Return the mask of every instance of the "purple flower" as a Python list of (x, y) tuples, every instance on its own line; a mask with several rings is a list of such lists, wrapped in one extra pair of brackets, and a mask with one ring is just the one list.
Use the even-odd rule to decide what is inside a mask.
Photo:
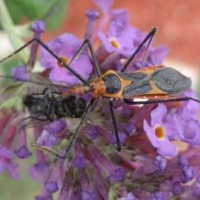
[(103, 10), (101, 11), (105, 13), (109, 11), (111, 6), (112, 6), (113, 2), (113, 0), (93, 0), (93, 1), (100, 10)]
[(53, 134), (56, 133), (60, 132), (66, 128), (67, 126), (66, 120), (61, 120), (63, 119), (59, 120), (58, 120), (51, 123), (46, 126), (45, 125), (45, 130), (49, 131), (48, 132)]
[(80, 168), (85, 168), (86, 166), (86, 161), (85, 157), (76, 157), (72, 160), (71, 164), (75, 167)]
[[(190, 101), (192, 100), (185, 102), (183, 106), (178, 109), (177, 108), (177, 112), (178, 116), (180, 116), (182, 120), (186, 121), (189, 120), (194, 119), (192, 120), (197, 120), (198, 118), (198, 116), (200, 112), (200, 104), (194, 101)], [(184, 92), (183, 96), (190, 97), (195, 98), (193, 99), (198, 99), (197, 95), (191, 90), (188, 90)]]
[(163, 118), (166, 116), (167, 112), (166, 107), (163, 105), (165, 104), (159, 104), (158, 107), (151, 112), (151, 121), (150, 125), (148, 124), (146, 120), (144, 120), (144, 124), (143, 126), (146, 133), (151, 143), (157, 150), (157, 151), (161, 156), (173, 158), (176, 154), (176, 148), (174, 144), (169, 140), (168, 135), (171, 133), (168, 133), (167, 127), (163, 121)]
[[(72, 85), (78, 83), (80, 83), (79, 79), (77, 78), (72, 74), (64, 67), (51, 55), (44, 49), (42, 49), (41, 56), (41, 64), (46, 68), (52, 69), (49, 75), (49, 77), (53, 82), (60, 83), (64, 83), (68, 85)], [(81, 45), (81, 41), (79, 41), (79, 39), (73, 35), (68, 33), (65, 33), (48, 43), (48, 47), (56, 54), (66, 63), (70, 62), (71, 59), (77, 51)], [(89, 58), (87, 54), (79, 54), (70, 64), (71, 68), (72, 68), (83, 77), (87, 80), (90, 75), (92, 71), (92, 65)]]
[(170, 196), (170, 193), (168, 192), (156, 192), (152, 193), (149, 199), (150, 200), (168, 200)]
[(169, 50), (168, 49), (166, 46), (160, 46), (156, 48), (151, 47), (148, 51), (148, 54), (146, 60), (145, 58), (145, 62), (150, 63), (148, 64), (153, 66), (155, 65), (159, 65), (163, 63), (164, 59), (168, 53)]
[(32, 23), (31, 30), (34, 32), (39, 34), (45, 31), (45, 25), (43, 21), (38, 20), (36, 21), (35, 21)]
[(160, 156), (156, 156), (156, 157), (153, 162), (158, 168), (158, 169), (162, 171), (166, 168), (167, 164), (167, 159), (164, 158)]
[(46, 146), (52, 148), (58, 141), (58, 139), (52, 134), (45, 130), (44, 129), (41, 135), (37, 140), (37, 144), (41, 145), (42, 146)]
[[(124, 143), (126, 139), (126, 135), (123, 133), (118, 133), (119, 135), (120, 144), (124, 144)], [(113, 132), (109, 140), (109, 143), (113, 145), (114, 144), (116, 144), (116, 137), (114, 133)]]
[(111, 174), (110, 174), (108, 178), (110, 182), (119, 182), (123, 180), (125, 176), (125, 170), (121, 168), (119, 168), (114, 170), (113, 170)]
[(94, 200), (97, 199), (95, 193), (88, 191), (83, 191), (82, 194), (82, 200), (92, 200), (90, 199)]
[(58, 186), (56, 182), (45, 182), (45, 187), (48, 192), (53, 193), (57, 191), (58, 190)]
[(134, 49), (133, 42), (134, 35), (130, 36), (130, 34), (129, 29), (128, 29), (125, 27), (123, 25), (120, 21), (114, 20), (113, 20), (110, 25), (108, 32), (108, 34), (106, 35), (101, 31), (99, 31), (98, 36), (102, 43), (105, 49), (110, 53), (117, 53), (127, 56), (131, 55)]
[(132, 193), (129, 193), (127, 194), (123, 197), (119, 198), (118, 200), (137, 200), (139, 199), (135, 197)]
[(96, 138), (98, 135), (98, 128), (94, 126), (88, 126), (90, 127), (86, 128), (86, 131), (88, 135), (92, 140), (96, 139)]
[(14, 151), (18, 158), (24, 159), (30, 157), (32, 154), (25, 145), (24, 145), (20, 147)]
[(195, 174), (193, 167), (190, 166), (186, 157), (182, 155), (180, 155), (179, 158), (179, 165), (182, 171), (183, 175), (182, 182), (185, 183), (186, 183), (192, 180), (193, 178), (194, 180)]
[(85, 37), (87, 39), (92, 40), (92, 37), (94, 33), (95, 26), (95, 22), (99, 17), (99, 13), (95, 10), (89, 10), (86, 12), (87, 22)]
[(0, 146), (0, 172), (1, 172), (6, 169), (7, 170), (8, 170), (13, 179), (17, 179), (18, 177), (17, 170), (16, 172), (17, 164), (13, 163), (14, 154), (11, 151), (4, 147)]
[(62, 179), (62, 174), (64, 173), (63, 168), (64, 160), (62, 159), (58, 159), (54, 165), (53, 170), (52, 168), (44, 183), (44, 186), (45, 190), (46, 190), (51, 194), (55, 192), (59, 189), (58, 186), (59, 182), (60, 183)]
[(22, 66), (19, 66), (12, 69), (12, 76), (14, 81), (26, 81), (28, 78), (28, 76), (26, 68), (23, 64)]
[(29, 171), (31, 175), (34, 180), (39, 180), (43, 177), (46, 177), (49, 172), (48, 164), (47, 162), (47, 158), (45, 156), (44, 152), (40, 150), (36, 150), (36, 161), (34, 165), (30, 167)]
[(35, 200), (52, 200), (54, 199), (50, 196), (37, 196), (36, 195)]

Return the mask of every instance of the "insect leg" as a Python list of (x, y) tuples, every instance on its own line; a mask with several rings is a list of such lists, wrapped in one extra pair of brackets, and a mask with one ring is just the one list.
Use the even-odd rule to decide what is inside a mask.
[(115, 137), (116, 138), (117, 148), (118, 151), (121, 151), (121, 142), (120, 142), (118, 130), (117, 125), (116, 118), (114, 114), (113, 105), (112, 101), (109, 101), (109, 104), (111, 116), (113, 124)]
[(120, 71), (120, 72), (124, 72), (125, 71), (127, 67), (130, 63), (135, 57), (140, 50), (146, 42), (148, 39), (149, 41), (148, 45), (149, 45), (151, 41), (157, 30), (157, 29), (155, 26), (147, 35), (137, 48), (133, 53), (128, 59), (121, 70)]
[(89, 113), (90, 113), (93, 103), (94, 105), (95, 99), (96, 98), (92, 98), (89, 103), (84, 113), (78, 126), (76, 129), (75, 133), (73, 135), (71, 140), (70, 141), (69, 145), (66, 150), (64, 155), (59, 157), (62, 157), (63, 159), (67, 157), (70, 152), (72, 148), (76, 142), (78, 138), (80, 131), (81, 127), (82, 129), (83, 124), (87, 118)]
[[(23, 129), (27, 127), (27, 125), (32, 124), (30, 123), (32, 122), (27, 120), (32, 120), (34, 123), (34, 119), (36, 121), (48, 121), (45, 119), (43, 119), (36, 116), (30, 116), (28, 117), (27, 117), (23, 119), (19, 122), (18, 129), (18, 130)], [(40, 124), (38, 123), (38, 125), (42, 125)]]
[(39, 43), (44, 49), (45, 49), (57, 60), (66, 68), (75, 76), (82, 82), (87, 85), (89, 86), (89, 83), (86, 82), (83, 77), (74, 70), (67, 64), (63, 62), (63, 60), (50, 49), (43, 41), (38, 38), (33, 38), (33, 39), (29, 41), (24, 45), (5, 58), (1, 60), (0, 59), (0, 63), (1, 63), (11, 57), (15, 55), (28, 46), (32, 43), (35, 42)]
[(160, 103), (171, 102), (186, 101), (192, 100), (193, 101), (200, 103), (200, 100), (190, 97), (176, 97), (178, 98), (166, 99), (158, 99), (152, 100), (142, 101), (144, 102), (140, 101), (132, 101), (128, 99), (124, 99), (124, 101), (125, 103), (134, 105), (141, 104), (149, 104)]
[(76, 53), (69, 62), (68, 64), (70, 65), (71, 63), (80, 52), (86, 44), (87, 44), (92, 58), (95, 69), (98, 77), (100, 77), (102, 73), (101, 72), (96, 58), (93, 47), (90, 40), (88, 39), (86, 39), (82, 44), (79, 49), (78, 49)]
[[(48, 92), (48, 88), (46, 88), (40, 93), (32, 93), (32, 95), (46, 95), (44, 94)], [(52, 91), (51, 90), (51, 94), (55, 94), (60, 95), (62, 94), (60, 92)]]
[(46, 88), (42, 91), (44, 92), (38, 93), (32, 93), (32, 95), (45, 95), (45, 94), (48, 90), (48, 88)]

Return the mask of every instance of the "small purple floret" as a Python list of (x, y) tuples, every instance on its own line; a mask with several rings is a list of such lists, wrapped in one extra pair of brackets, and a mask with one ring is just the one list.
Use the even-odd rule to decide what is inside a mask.
[[(167, 130), (167, 125), (163, 120), (167, 112), (166, 106), (163, 104), (159, 104), (158, 107), (151, 111), (151, 124), (148, 124), (146, 120), (144, 120), (144, 122), (143, 127), (152, 145), (156, 148), (157, 148), (157, 152), (162, 156), (171, 158), (175, 156), (177, 152), (176, 151), (176, 146), (169, 140), (169, 136), (168, 136), (170, 133), (168, 129)], [(163, 138), (159, 138), (156, 134), (156, 128), (159, 127), (161, 128), (159, 129), (163, 129)]]
[(14, 151), (18, 158), (23, 159), (30, 157), (32, 154), (25, 145), (24, 145), (20, 147)]
[(53, 134), (48, 132), (49, 131), (43, 130), (42, 134), (41, 135), (37, 140), (37, 144), (44, 146), (46, 146), (52, 148), (58, 141), (58, 140)]
[(41, 33), (45, 31), (45, 25), (43, 21), (37, 20), (38, 21), (34, 21), (31, 26), (31, 30), (36, 33)]
[(36, 195), (35, 200), (52, 200), (54, 199), (50, 196), (37, 196)]
[(134, 123), (130, 122), (126, 125), (125, 130), (125, 131), (128, 135), (129, 134), (130, 137), (132, 134), (135, 130), (136, 129)]
[(139, 200), (139, 199), (135, 197), (132, 193), (127, 193), (129, 194), (125, 194), (127, 195), (118, 199), (119, 200)]
[(167, 163), (167, 159), (164, 158), (160, 156), (156, 156), (156, 157), (153, 162), (159, 169), (159, 170), (163, 171), (166, 167)]
[(113, 0), (93, 0), (93, 1), (99, 9), (103, 12), (108, 12), (109, 11), (111, 6), (112, 6), (113, 2)]
[(96, 198), (96, 196), (94, 192), (87, 191), (83, 191), (82, 194), (82, 200), (95, 200)]
[(108, 178), (110, 182), (119, 182), (123, 180), (125, 176), (125, 170), (123, 168), (120, 168), (116, 169), (110, 174)]
[(158, 65), (163, 63), (164, 59), (167, 55), (169, 51), (167, 47), (165, 46), (160, 46), (156, 48), (152, 48), (152, 46), (149, 50), (147, 58), (144, 60), (147, 62), (151, 65), (153, 66), (154, 65)]
[(170, 194), (170, 192), (154, 192), (154, 194), (153, 192), (148, 200), (169, 200)]
[(75, 167), (80, 168), (85, 168), (86, 166), (86, 158), (84, 157), (76, 157), (72, 160), (71, 164)]
[(186, 167), (182, 169), (184, 174), (184, 178), (183, 178), (182, 182), (185, 183), (189, 182), (194, 179), (195, 175), (194, 168), (190, 166), (188, 167)]
[(90, 127), (88, 130), (87, 128), (87, 133), (89, 137), (93, 140), (96, 139), (97, 135), (98, 137), (98, 129), (94, 126)]
[(17, 179), (18, 177), (17, 170), (16, 172), (17, 166), (17, 164), (13, 163), (14, 154), (11, 151), (4, 147), (0, 146), (0, 174), (4, 169), (8, 170), (11, 175), (13, 179)]
[(183, 155), (179, 155), (179, 159), (178, 162), (179, 160), (179, 165), (182, 167), (187, 167), (189, 164), (187, 158)]
[(22, 66), (19, 66), (12, 69), (12, 73), (13, 81), (26, 81), (28, 78), (28, 76), (26, 68), (23, 64)]
[[(51, 55), (47, 51), (42, 49), (41, 56), (41, 65), (46, 68), (51, 69), (51, 71), (49, 75), (49, 77), (53, 82), (58, 83), (62, 82), (63, 83), (67, 84), (68, 86), (71, 85), (75, 84), (80, 83), (80, 80), (73, 75), (68, 69), (63, 66), (60, 66), (58, 61)], [(81, 45), (82, 43), (77, 37), (71, 34), (67, 33), (65, 33), (56, 38), (47, 44), (50, 49), (56, 54), (60, 57), (66, 60), (67, 64), (75, 54)], [(87, 80), (90, 75), (92, 71), (92, 65), (90, 61), (90, 59), (88, 55), (84, 53), (78, 56), (70, 63), (70, 67), (83, 77), (83, 78)]]
[(55, 121), (46, 126), (45, 128), (49, 133), (53, 133), (51, 134), (57, 133), (61, 131), (65, 128), (66, 128), (67, 125), (65, 120), (58, 120), (56, 121)]
[(90, 9), (90, 11), (89, 9), (86, 13), (86, 15), (90, 20), (94, 20), (98, 19), (99, 15), (99, 13), (95, 10)]
[(50, 193), (54, 193), (55, 192), (59, 189), (57, 183), (55, 182), (46, 182), (44, 183), (46, 190)]

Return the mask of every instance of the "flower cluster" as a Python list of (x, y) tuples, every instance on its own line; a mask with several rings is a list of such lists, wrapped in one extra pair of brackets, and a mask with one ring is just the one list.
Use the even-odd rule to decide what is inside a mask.
[[(116, 150), (116, 139), (113, 134), (111, 117), (108, 113), (109, 107), (108, 99), (99, 99), (98, 105), (93, 106), (92, 110), (68, 156), (64, 159), (53, 156), (52, 152), (62, 155), (66, 152), (80, 119), (67, 117), (52, 122), (25, 118), (23, 112), (7, 113), (2, 112), (0, 124), (2, 146), (0, 148), (0, 170), (7, 169), (13, 177), (17, 178), (16, 165), (13, 161), (14, 153), (20, 159), (29, 158), (32, 154), (27, 146), (27, 127), (33, 126), (34, 142), (37, 146), (35, 150), (36, 160), (34, 165), (30, 167), (30, 173), (34, 180), (40, 180), (43, 185), (40, 193), (34, 199), (39, 200), (51, 200), (56, 192), (59, 200), (74, 199), (117, 199), (121, 200), (162, 199), (200, 199), (199, 185), (200, 163), (199, 159), (200, 149), (200, 103), (192, 101), (178, 103), (154, 104), (139, 106), (128, 105), (121, 101), (113, 101), (113, 106), (116, 116), (120, 142), (122, 146), (121, 153)], [(16, 67), (12, 72), (14, 81), (21, 81), (24, 89), (24, 83), (30, 83), (27, 89), (29, 93), (40, 84), (49, 89), (55, 88), (59, 83), (61, 89), (75, 85), (80, 85), (82, 81), (66, 68), (63, 64), (67, 64), (87, 82), (91, 82), (96, 75), (94, 63), (87, 44), (77, 53), (83, 41), (87, 38), (93, 45), (93, 40), (98, 41), (94, 54), (102, 72), (109, 69), (118, 70), (122, 68), (124, 63), (132, 54), (144, 38), (145, 34), (130, 25), (127, 11), (123, 9), (111, 9), (113, 0), (94, 0), (102, 15), (98, 25), (98, 31), (93, 27), (100, 15), (97, 10), (90, 10), (86, 12), (87, 24), (85, 37), (82, 41), (70, 33), (65, 33), (49, 42), (47, 46), (54, 54), (59, 56), (60, 61), (43, 48), (40, 57), (40, 61), (47, 74), (34, 74), (25, 66)], [(152, 43), (144, 45), (129, 65), (127, 71), (132, 71), (150, 66), (160, 65), (167, 54), (168, 50), (165, 46), (153, 47)], [(37, 20), (33, 25), (32, 29), (35, 36), (39, 38), (44, 29), (43, 23)], [(33, 42), (29, 62), (29, 66), (35, 63), (38, 47)], [(190, 89), (182, 95), (197, 98), (191, 89)], [(82, 98), (88, 103), (91, 98), (91, 94), (85, 94)], [(16, 125), (20, 120), (20, 128)], [(76, 109), (72, 104), (70, 108)]]

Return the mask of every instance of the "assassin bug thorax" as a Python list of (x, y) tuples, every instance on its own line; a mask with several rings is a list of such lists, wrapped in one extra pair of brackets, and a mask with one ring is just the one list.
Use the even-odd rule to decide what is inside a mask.
[[(93, 48), (89, 40), (86, 39), (81, 46), (70, 62), (66, 64), (63, 59), (50, 50), (47, 45), (43, 43), (40, 39), (36, 38), (33, 39), (13, 53), (15, 54), (33, 42), (37, 42), (47, 50), (52, 56), (56, 58), (59, 63), (77, 77), (83, 84), (71, 87), (61, 94), (63, 98), (72, 95), (77, 95), (84, 94), (91, 91), (92, 98), (88, 104), (82, 117), (80, 122), (75, 131), (70, 142), (70, 143), (63, 156), (60, 155), (44, 147), (36, 146), (39, 148), (45, 149), (51, 152), (55, 155), (61, 158), (66, 158), (77, 139), (81, 128), (86, 120), (96, 99), (103, 97), (107, 98), (109, 102), (110, 111), (116, 139), (118, 151), (122, 150), (118, 133), (116, 118), (113, 109), (113, 100), (122, 100), (127, 103), (135, 105), (140, 104), (148, 104), (164, 102), (185, 101), (192, 100), (200, 103), (200, 101), (191, 97), (176, 97), (177, 94), (187, 89), (191, 86), (191, 80), (172, 68), (165, 68), (161, 66), (153, 66), (129, 73), (124, 72), (145, 43), (148, 41), (148, 46), (156, 32), (156, 28), (153, 28), (147, 35), (141, 43), (125, 63), (121, 70), (117, 72), (113, 70), (109, 70), (102, 74), (99, 67)], [(78, 55), (85, 45), (88, 45), (92, 59), (98, 78), (94, 81), (90, 83), (86, 81), (76, 72), (72, 69), (69, 65), (77, 55)], [(7, 57), (0, 62), (2, 62), (9, 57)], [(138, 98), (143, 100), (136, 101)]]

